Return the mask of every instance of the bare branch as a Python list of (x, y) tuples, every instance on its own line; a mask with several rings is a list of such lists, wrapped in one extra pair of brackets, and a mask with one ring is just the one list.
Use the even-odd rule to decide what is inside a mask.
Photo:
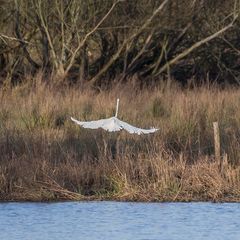
[(29, 53), (27, 48), (26, 43), (23, 39), (22, 41), (22, 37), (20, 30), (20, 17), (19, 6), (17, 2), (17, 0), (15, 0), (16, 13), (15, 20), (15, 32), (17, 36), (17, 38), (21, 40), (21, 41), (19, 41), (21, 46), (23, 50), (23, 52), (26, 58), (32, 66), (36, 69), (40, 67), (40, 65), (34, 61), (30, 55), (30, 53)]
[(67, 73), (69, 71), (73, 64), (76, 56), (78, 52), (84, 45), (87, 40), (99, 27), (108, 17), (113, 10), (119, 2), (123, 2), (123, 0), (119, 0), (115, 2), (106, 14), (92, 30), (86, 34), (84, 38), (79, 44), (75, 50), (72, 55), (69, 63), (67, 67), (65, 72)]
[(165, 71), (170, 66), (175, 64), (180, 60), (188, 55), (196, 49), (203, 45), (204, 44), (212, 40), (225, 32), (232, 27), (234, 22), (231, 22), (231, 23), (217, 32), (205, 38), (194, 44), (189, 48), (184, 51), (168, 62), (162, 66), (156, 75), (158, 75)]
[(89, 84), (94, 84), (109, 68), (116, 60), (120, 55), (123, 49), (126, 47), (127, 43), (131, 41), (140, 34), (143, 30), (149, 26), (157, 14), (159, 14), (168, 2), (170, 0), (165, 0), (153, 13), (150, 18), (147, 19), (147, 20), (140, 29), (133, 34), (127, 39), (125, 39), (123, 43), (118, 50), (108, 62), (98, 73), (98, 74), (89, 81)]
[(49, 44), (53, 57), (54, 64), (57, 70), (59, 68), (59, 64), (56, 52), (54, 48), (52, 38), (51, 38), (49, 30), (45, 22), (44, 17), (42, 11), (42, 1), (41, 0), (37, 1), (38, 3), (38, 5), (36, 5), (38, 13), (38, 15), (42, 25), (47, 37)]
[(0, 33), (0, 39), (1, 37), (4, 42), (5, 40), (3, 39), (7, 39), (15, 41), (24, 43), (28, 44), (32, 45), (30, 44), (33, 44), (25, 40), (13, 37), (5, 35), (6, 34)]

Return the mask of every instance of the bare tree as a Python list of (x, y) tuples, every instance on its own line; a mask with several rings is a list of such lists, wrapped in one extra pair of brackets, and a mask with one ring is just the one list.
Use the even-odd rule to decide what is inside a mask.
[(26, 74), (34, 74), (39, 71), (43, 71), (47, 79), (55, 79), (57, 83), (65, 80), (78, 83), (82, 86), (86, 83), (92, 85), (109, 84), (113, 79), (126, 80), (136, 74), (145, 81), (150, 78), (155, 80), (170, 75), (180, 81), (194, 76), (231, 79), (238, 82), (240, 77), (239, 56), (240, 47), (239, 40), (239, 0), (222, 0), (215, 2), (208, 0), (194, 1), (154, 0), (148, 1), (142, 0), (134, 1), (112, 0), (107, 1), (103, 0), (94, 1), (74, 0), (55, 0), (51, 1), (39, 0), (1, 0), (0, 9), (0, 63), (2, 67), (1, 76), (17, 79)]

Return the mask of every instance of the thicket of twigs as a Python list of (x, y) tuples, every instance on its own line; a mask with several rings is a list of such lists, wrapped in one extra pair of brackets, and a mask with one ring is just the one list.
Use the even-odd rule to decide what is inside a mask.
[(72, 0), (68, 1), (62, 0), (45, 1), (41, 0), (0, 0), (0, 75), (2, 84), (7, 84), (19, 82), (27, 75), (34, 75), (39, 71), (44, 73), (48, 81), (59, 83), (63, 82), (77, 83), (81, 86), (87, 83), (93, 85), (107, 85), (116, 78), (118, 82), (125, 81), (135, 75), (143, 82), (157, 81), (170, 76), (185, 84), (190, 79), (195, 79), (196, 82), (207, 81), (215, 81), (239, 83), (239, 74), (240, 70), (239, 59), (240, 30), (239, 21), (239, 0), (220, 0), (216, 1), (208, 0), (185, 0), (181, 1), (175, 0), (140, 0), (136, 1), (130, 0)]

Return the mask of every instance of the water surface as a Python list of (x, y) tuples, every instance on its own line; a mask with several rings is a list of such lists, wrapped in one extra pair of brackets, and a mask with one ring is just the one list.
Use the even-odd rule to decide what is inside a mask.
[(234, 203), (215, 204), (211, 203), (132, 203), (110, 202), (65, 202), (63, 203), (0, 203), (0, 239), (5, 240), (98, 240), (157, 240), (161, 239), (168, 240), (178, 239), (179, 240), (194, 239), (198, 240), (202, 239), (217, 240), (240, 240), (240, 204)]

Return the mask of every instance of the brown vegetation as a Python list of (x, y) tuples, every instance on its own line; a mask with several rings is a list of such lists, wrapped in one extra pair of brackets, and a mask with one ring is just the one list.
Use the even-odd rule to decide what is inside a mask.
[[(240, 6), (238, 0), (185, 0), (181, 1), (169, 0), (87, 0), (55, 0), (51, 1), (37, 0), (0, 0), (0, 200), (55, 200), (106, 199), (156, 201), (222, 200), (240, 201), (240, 90), (229, 87), (229, 83), (239, 84), (240, 68), (239, 48), (240, 40), (239, 14)], [(116, 97), (121, 98), (120, 115), (122, 119), (140, 127), (156, 126), (160, 128), (158, 133), (148, 136), (132, 136), (126, 133), (107, 133), (101, 130), (89, 131), (73, 124), (70, 120), (70, 116), (88, 120), (107, 117), (113, 115)], [(221, 151), (214, 156), (213, 127), (215, 120), (220, 124), (220, 141)], [(217, 82), (226, 83), (223, 90), (223, 85), (213, 86)]]
[[(172, 82), (149, 89), (139, 91), (137, 86), (129, 84), (122, 85), (108, 91), (94, 92), (90, 90), (82, 92), (77, 88), (64, 89), (52, 87), (42, 82), (41, 77), (35, 78), (29, 78), (26, 83), (10, 89), (2, 88), (0, 92), (1, 103), (0, 120), (0, 200), (67, 200), (90, 199), (106, 199), (152, 201), (184, 201), (197, 200), (226, 201), (240, 201), (240, 91), (232, 88), (222, 90), (217, 87), (206, 86), (195, 89), (182, 89)], [(119, 117), (128, 122), (141, 127), (155, 126), (160, 128), (158, 133), (147, 136), (133, 136), (124, 132), (118, 133), (108, 133), (101, 130), (92, 131), (81, 128), (70, 121), (70, 116), (85, 120), (97, 119), (110, 116), (114, 113), (115, 101), (118, 96), (121, 100)], [(213, 121), (218, 121), (220, 126), (221, 146), (221, 155), (223, 159), (223, 168), (221, 172), (214, 156), (213, 130), (212, 125)]]

